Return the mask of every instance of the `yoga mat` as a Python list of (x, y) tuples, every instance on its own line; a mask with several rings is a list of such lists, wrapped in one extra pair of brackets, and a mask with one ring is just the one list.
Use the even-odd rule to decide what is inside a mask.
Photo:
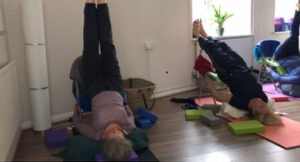
[(282, 124), (278, 126), (266, 126), (266, 128), (265, 132), (259, 133), (257, 133), (257, 134), (266, 139), (286, 149), (290, 149), (292, 148), (299, 147), (300, 145), (300, 123), (296, 121), (289, 119), (285, 117), (281, 117), (282, 121)]
[(278, 88), (277, 87), (278, 91), (277, 92), (274, 86), (274, 84), (270, 83), (267, 84), (264, 84), (263, 87), (264, 92), (266, 92), (267, 96), (272, 98), (272, 96), (283, 96), (288, 97), (292, 99), (300, 101), (300, 98), (297, 98), (283, 94), (281, 90)]
[[(205, 104), (214, 104), (214, 101), (212, 97), (202, 97), (199, 99), (200, 98), (195, 98), (195, 103), (199, 106), (203, 106)], [(221, 105), (223, 103), (216, 101), (217, 105)]]
[[(287, 118), (285, 117), (281, 117), (282, 121), (282, 124), (277, 126), (266, 126), (266, 128), (264, 132), (260, 133), (255, 133), (258, 135), (282, 147), (286, 149), (292, 149), (290, 148), (300, 147), (300, 122), (295, 121)], [(227, 120), (233, 122), (239, 121), (241, 119), (238, 119), (223, 117)]]

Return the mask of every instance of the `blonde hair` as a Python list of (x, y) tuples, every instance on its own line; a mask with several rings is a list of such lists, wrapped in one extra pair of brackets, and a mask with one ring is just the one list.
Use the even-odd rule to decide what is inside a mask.
[(263, 124), (268, 125), (280, 125), (281, 123), (281, 119), (279, 115), (275, 114), (274, 103), (273, 99), (269, 99), (269, 101), (266, 105), (270, 110), (270, 114), (266, 115), (259, 113), (255, 115), (257, 119), (263, 123)]
[(109, 139), (104, 142), (103, 147), (103, 153), (107, 161), (119, 161), (128, 160), (130, 157), (133, 150), (132, 149), (132, 143), (128, 140), (124, 138), (119, 138), (121, 139)]

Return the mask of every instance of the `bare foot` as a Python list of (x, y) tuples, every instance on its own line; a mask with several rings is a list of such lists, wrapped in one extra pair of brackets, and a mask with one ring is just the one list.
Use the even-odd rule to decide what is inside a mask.
[(199, 30), (200, 27), (199, 24), (200, 26), (199, 21), (198, 19), (194, 21), (193, 24), (193, 35), (198, 38), (201, 36)]
[(90, 3), (95, 4), (96, 0), (86, 0), (86, 3)]
[(97, 0), (97, 4), (106, 4), (108, 2), (105, 0)]
[(202, 36), (206, 38), (208, 37), (207, 33), (205, 31), (202, 23), (202, 19), (200, 19), (199, 24), (199, 31), (201, 35)]
[(300, 0), (298, 0), (298, 4), (296, 4), (296, 9), (299, 13), (300, 11)]

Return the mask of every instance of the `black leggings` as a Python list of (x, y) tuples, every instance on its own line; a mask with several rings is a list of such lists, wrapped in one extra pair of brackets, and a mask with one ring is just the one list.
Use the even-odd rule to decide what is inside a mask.
[(299, 32), (300, 16), (300, 12), (297, 12), (296, 10), (293, 21), (291, 28), (290, 36), (281, 44), (277, 48), (274, 55), (274, 59), (277, 61), (284, 58), (295, 55), (299, 55)]
[(234, 72), (244, 72), (249, 70), (244, 60), (224, 42), (219, 41), (214, 39), (210, 37), (206, 38), (208, 39), (203, 38), (199, 38), (199, 43), (201, 48), (207, 53), (211, 60), (216, 71), (220, 76), (224, 76)]
[[(84, 12), (84, 46), (82, 60), (82, 76), (83, 82), (85, 89), (89, 92), (88, 96), (91, 98), (103, 91), (116, 91), (120, 92), (124, 90), (122, 90), (122, 82), (118, 60), (117, 59), (115, 47), (113, 43), (112, 34), (111, 24), (110, 20), (109, 11), (107, 4), (101, 4), (96, 8), (95, 4), (86, 4)], [(100, 48), (101, 54), (99, 54), (99, 44)]]

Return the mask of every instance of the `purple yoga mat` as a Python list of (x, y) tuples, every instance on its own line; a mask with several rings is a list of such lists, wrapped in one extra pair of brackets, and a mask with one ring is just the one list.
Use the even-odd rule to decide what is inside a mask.
[(264, 92), (270, 97), (273, 96), (287, 96), (292, 99), (300, 101), (300, 98), (297, 98), (283, 94), (281, 90), (278, 88), (276, 89), (278, 90), (277, 92), (274, 86), (274, 84), (270, 83), (267, 84), (264, 84), (263, 87)]
[(61, 130), (57, 130), (49, 131), (45, 132), (45, 140), (46, 144), (48, 147), (49, 148), (59, 147), (64, 146), (68, 144), (70, 140), (70, 136), (66, 130), (67, 129), (59, 129)]
[[(96, 162), (102, 162), (106, 161), (104, 155), (102, 153), (98, 153), (98, 155), (97, 153), (95, 158)], [(125, 161), (134, 162), (138, 161), (138, 155), (134, 152), (132, 152), (131, 156), (132, 157), (128, 160)]]

